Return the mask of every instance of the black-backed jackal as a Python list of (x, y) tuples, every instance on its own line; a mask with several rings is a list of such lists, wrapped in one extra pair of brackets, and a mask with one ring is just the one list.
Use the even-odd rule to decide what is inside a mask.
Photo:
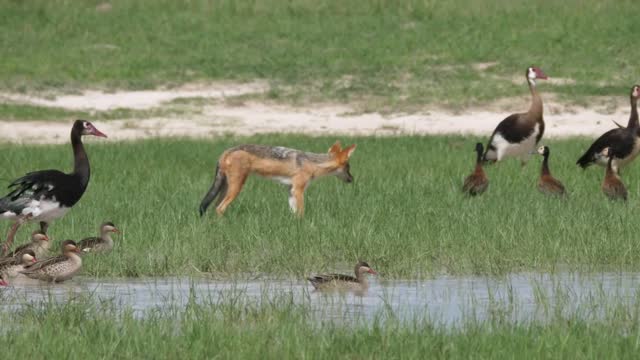
[(343, 149), (338, 140), (326, 154), (312, 153), (289, 148), (258, 145), (241, 145), (226, 150), (221, 156), (217, 164), (214, 182), (202, 201), (199, 210), (202, 217), (210, 204), (216, 199), (216, 212), (221, 215), (240, 192), (248, 176), (253, 173), (272, 179), (288, 186), (289, 190), (289, 204), (292, 211), (301, 217), (304, 212), (304, 193), (306, 188), (313, 179), (324, 176), (334, 175), (348, 183), (353, 182), (353, 177), (350, 172), (349, 159), (356, 148), (355, 144)]

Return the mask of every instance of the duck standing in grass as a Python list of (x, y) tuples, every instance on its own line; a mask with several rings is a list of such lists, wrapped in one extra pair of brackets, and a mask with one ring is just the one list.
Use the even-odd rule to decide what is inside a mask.
[(75, 274), (79, 272), (82, 266), (82, 258), (77, 254), (81, 251), (77, 247), (76, 243), (72, 240), (65, 240), (62, 244), (62, 255), (38, 261), (19, 272), (30, 278), (50, 282), (61, 282), (72, 278)]
[(515, 157), (520, 159), (523, 166), (529, 158), (531, 152), (535, 151), (535, 146), (541, 139), (544, 133), (545, 127), (543, 116), (543, 103), (541, 98), (537, 91), (536, 84), (536, 79), (547, 79), (547, 77), (539, 67), (532, 66), (526, 69), (526, 77), (531, 94), (531, 104), (528, 112), (512, 114), (500, 122), (490, 137), (484, 157), (484, 161), (491, 162), (496, 162), (508, 157)]
[(323, 274), (314, 276), (307, 278), (316, 290), (349, 290), (359, 292), (367, 291), (369, 285), (365, 273), (374, 274), (378, 274), (366, 262), (360, 261), (355, 266), (354, 272), (356, 276), (354, 277), (349, 275), (335, 274)]
[(100, 137), (107, 137), (86, 120), (75, 120), (71, 130), (71, 140), (74, 157), (74, 171), (67, 174), (57, 170), (44, 170), (31, 172), (13, 181), (9, 186), (12, 191), (0, 200), (0, 219), (8, 219), (14, 222), (10, 230), (5, 243), (2, 247), (2, 255), (6, 255), (11, 247), (16, 233), (23, 223), (29, 221), (39, 221), (42, 232), (46, 234), (50, 222), (64, 216), (72, 206), (78, 202), (84, 193), (88, 185), (90, 177), (90, 166), (88, 157), (82, 142), (82, 136), (89, 135)]
[(462, 189), (463, 193), (473, 196), (479, 195), (483, 193), (487, 190), (489, 183), (488, 178), (487, 178), (482, 166), (483, 147), (482, 143), (477, 143), (475, 149), (476, 153), (477, 153), (475, 169), (473, 173), (465, 178)]
[(104, 222), (100, 227), (100, 237), (92, 237), (86, 238), (82, 240), (78, 243), (78, 247), (82, 253), (99, 253), (108, 252), (112, 250), (114, 244), (113, 240), (111, 236), (112, 233), (119, 233), (119, 231), (112, 222)]
[(548, 164), (548, 160), (550, 155), (550, 150), (548, 146), (540, 146), (537, 152), (544, 157), (542, 164), (541, 173), (537, 187), (539, 191), (546, 195), (561, 196), (565, 196), (566, 194), (565, 188), (562, 183), (551, 175)]
[(5, 281), (9, 278), (12, 278), (17, 276), (25, 267), (32, 264), (36, 262), (36, 254), (31, 249), (27, 249), (18, 255), (11, 257), (0, 259), (0, 286), (6, 286), (9, 284)]
[(605, 195), (611, 200), (621, 200), (626, 201), (628, 197), (627, 189), (624, 184), (621, 180), (619, 174), (617, 173), (617, 169), (614, 169), (612, 163), (615, 156), (615, 152), (610, 148), (605, 148), (602, 152), (602, 156), (608, 158), (607, 169), (606, 167), (605, 177), (602, 184), (602, 190)]
[(28, 250), (35, 252), (35, 257), (39, 258), (43, 257), (47, 254), (51, 244), (47, 235), (40, 230), (37, 230), (32, 233), (31, 238), (31, 242), (22, 245), (16, 248), (13, 252), (9, 253), (8, 257), (12, 257), (23, 253)]

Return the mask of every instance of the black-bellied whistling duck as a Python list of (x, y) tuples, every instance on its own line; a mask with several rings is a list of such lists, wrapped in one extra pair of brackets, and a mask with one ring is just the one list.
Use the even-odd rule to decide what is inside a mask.
[(11, 257), (0, 259), (0, 285), (4, 286), (8, 285), (6, 281), (9, 278), (15, 277), (27, 266), (37, 261), (35, 253), (31, 250), (26, 250), (18, 255)]
[(21, 224), (27, 221), (39, 221), (42, 231), (46, 233), (49, 222), (65, 215), (68, 210), (80, 200), (88, 185), (90, 177), (90, 166), (88, 157), (82, 142), (82, 136), (87, 135), (102, 137), (107, 137), (86, 120), (76, 120), (71, 130), (71, 140), (74, 156), (74, 171), (68, 174), (56, 170), (46, 170), (31, 172), (13, 181), (8, 187), (13, 190), (3, 198), (0, 198), (0, 218), (13, 220), (14, 224), (11, 229), (2, 250), (3, 255), (8, 253), (16, 233)]
[(84, 253), (95, 253), (106, 252), (110, 251), (113, 247), (114, 243), (111, 234), (114, 233), (119, 233), (119, 231), (112, 222), (104, 222), (100, 227), (100, 237), (91, 237), (81, 240), (78, 244), (79, 249)]
[(523, 165), (529, 157), (544, 134), (545, 126), (543, 115), (543, 103), (541, 98), (536, 89), (536, 79), (547, 79), (547, 77), (540, 68), (533, 66), (526, 69), (526, 77), (532, 97), (530, 108), (527, 112), (513, 114), (501, 121), (494, 131), (489, 140), (486, 151), (484, 155), (484, 161), (493, 162), (499, 161), (508, 157), (515, 157), (520, 159)]
[(543, 193), (547, 195), (551, 195), (562, 196), (566, 195), (565, 188), (562, 183), (551, 175), (548, 165), (548, 161), (550, 153), (550, 150), (548, 146), (540, 146), (537, 152), (544, 157), (542, 164), (541, 173), (537, 187)]
[(62, 251), (62, 255), (38, 261), (28, 266), (23, 270), (19, 272), (30, 278), (51, 282), (61, 282), (71, 278), (82, 268), (82, 258), (77, 254), (81, 251), (77, 247), (76, 243), (72, 240), (66, 240), (61, 244)]
[(40, 230), (37, 230), (32, 233), (31, 238), (31, 242), (22, 245), (18, 247), (12, 252), (8, 254), (8, 257), (18, 256), (28, 250), (33, 251), (36, 257), (40, 258), (46, 255), (51, 244), (48, 237), (45, 233)]
[(483, 146), (482, 143), (477, 143), (475, 149), (476, 153), (477, 153), (475, 169), (473, 173), (465, 178), (463, 185), (462, 191), (472, 196), (478, 195), (484, 193), (488, 187), (489, 182), (483, 169), (482, 166)]
[(631, 88), (630, 95), (630, 99), (631, 111), (627, 127), (621, 127), (610, 130), (601, 135), (578, 160), (577, 164), (583, 168), (596, 164), (606, 167), (610, 159), (602, 156), (604, 148), (611, 147), (615, 149), (616, 157), (613, 161), (613, 167), (618, 171), (636, 158), (640, 152), (640, 124), (638, 120), (637, 102), (640, 97), (640, 85), (635, 85)]
[(611, 200), (621, 200), (626, 201), (628, 197), (627, 189), (617, 173), (617, 169), (614, 169), (612, 163), (617, 154), (612, 150), (613, 149), (609, 147), (602, 150), (602, 156), (608, 158), (607, 166), (604, 179), (602, 185), (602, 190), (605, 195)]
[(354, 271), (356, 276), (354, 277), (349, 275), (335, 274), (326, 274), (318, 275), (307, 278), (316, 289), (321, 290), (329, 290), (333, 289), (338, 290), (343, 290), (364, 291), (368, 289), (368, 283), (365, 273), (374, 274), (378, 274), (366, 262), (361, 261), (356, 264)]

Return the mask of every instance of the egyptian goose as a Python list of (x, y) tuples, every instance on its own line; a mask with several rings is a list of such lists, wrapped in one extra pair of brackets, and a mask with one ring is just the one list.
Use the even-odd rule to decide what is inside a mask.
[(62, 255), (38, 261), (27, 267), (18, 273), (23, 274), (30, 278), (51, 282), (61, 282), (71, 278), (82, 268), (82, 258), (77, 254), (81, 251), (77, 247), (76, 243), (72, 240), (65, 240), (62, 244)]
[(532, 97), (531, 104), (528, 112), (512, 114), (500, 122), (490, 137), (484, 157), (484, 161), (493, 162), (500, 161), (505, 158), (510, 157), (520, 158), (522, 164), (526, 163), (531, 152), (533, 152), (536, 144), (540, 141), (544, 133), (545, 127), (543, 116), (543, 103), (541, 98), (536, 89), (536, 79), (547, 79), (547, 77), (540, 68), (533, 66), (526, 69), (526, 77)]
[(33, 251), (37, 258), (43, 257), (47, 253), (49, 249), (51, 244), (47, 235), (39, 230), (37, 230), (32, 233), (31, 238), (31, 242), (22, 245), (18, 247), (12, 252), (8, 254), (8, 257), (18, 256), (28, 250)]
[(323, 274), (314, 276), (307, 278), (316, 289), (321, 290), (328, 290), (332, 289), (341, 290), (346, 290), (363, 291), (368, 289), (368, 283), (365, 273), (378, 274), (366, 262), (360, 261), (355, 266), (354, 270), (356, 277), (348, 275), (336, 274)]
[(548, 165), (548, 161), (550, 153), (550, 150), (548, 146), (540, 146), (538, 149), (538, 154), (542, 155), (544, 159), (543, 160), (541, 170), (541, 174), (537, 186), (539, 191), (547, 195), (551, 195), (562, 196), (566, 195), (565, 188), (562, 183), (551, 175)]
[(36, 262), (36, 254), (31, 250), (27, 249), (17, 256), (0, 259), (0, 285), (8, 285), (6, 281), (9, 278), (15, 277), (27, 266)]
[(627, 127), (621, 127), (610, 130), (601, 135), (578, 160), (576, 163), (584, 169), (593, 164), (597, 164), (606, 167), (610, 159), (602, 156), (604, 149), (608, 147), (615, 149), (616, 157), (613, 161), (613, 167), (618, 171), (636, 158), (640, 152), (640, 125), (638, 119), (637, 103), (640, 96), (640, 85), (635, 85), (631, 88), (630, 95), (630, 99), (631, 111)]
[(612, 163), (616, 155), (614, 151), (610, 148), (605, 148), (602, 152), (602, 157), (608, 158), (607, 166), (604, 179), (602, 185), (602, 190), (605, 195), (611, 200), (621, 200), (626, 201), (628, 197), (628, 193), (624, 184), (621, 180), (617, 171), (613, 169)]
[(488, 188), (489, 182), (482, 167), (483, 146), (482, 143), (477, 143), (475, 149), (477, 153), (476, 163), (474, 172), (470, 175), (465, 178), (463, 185), (462, 191), (467, 194), (474, 196), (481, 194)]
[(90, 122), (83, 120), (76, 120), (71, 130), (71, 140), (74, 156), (74, 171), (68, 174), (56, 170), (46, 170), (31, 172), (13, 181), (8, 187), (13, 190), (3, 198), (0, 198), (0, 218), (13, 220), (14, 224), (11, 229), (2, 250), (3, 255), (7, 253), (13, 242), (14, 236), (21, 224), (27, 221), (39, 221), (42, 231), (46, 234), (49, 222), (55, 219), (63, 217), (70, 208), (78, 202), (84, 193), (88, 185), (90, 177), (90, 164), (81, 139), (83, 135), (91, 135), (101, 137), (107, 136), (96, 129)]
[(119, 233), (119, 231), (112, 222), (104, 222), (100, 227), (100, 237), (92, 237), (86, 238), (82, 240), (78, 243), (78, 247), (82, 253), (86, 253), (90, 252), (95, 253), (106, 252), (110, 251), (113, 247), (114, 242), (111, 236), (112, 233)]

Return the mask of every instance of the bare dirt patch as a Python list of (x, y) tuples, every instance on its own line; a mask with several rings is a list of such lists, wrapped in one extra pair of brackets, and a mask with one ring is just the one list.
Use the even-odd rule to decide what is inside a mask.
[(172, 89), (166, 89), (143, 91), (121, 91), (112, 93), (100, 91), (87, 91), (78, 95), (63, 95), (50, 99), (19, 94), (0, 93), (0, 101), (28, 104), (49, 107), (55, 107), (73, 110), (91, 110), (104, 111), (116, 109), (148, 109), (161, 106), (165, 103), (182, 98), (202, 98), (217, 99), (264, 92), (268, 90), (268, 84), (264, 82), (252, 82), (250, 83), (239, 83), (191, 84)]
[[(199, 112), (181, 117), (161, 117), (104, 121), (90, 119), (113, 140), (131, 140), (155, 137), (185, 137), (208, 138), (226, 134), (249, 135), (264, 133), (301, 133), (313, 135), (376, 135), (470, 134), (487, 138), (499, 122), (511, 113), (526, 110), (528, 106), (528, 96), (510, 99), (504, 99), (480, 108), (456, 112), (440, 109), (426, 109), (413, 113), (362, 113), (352, 106), (318, 104), (298, 107), (253, 101), (233, 102), (206, 102), (192, 104), (199, 107)], [(248, 84), (191, 85), (169, 90), (106, 93), (102, 92), (90, 92), (80, 95), (65, 95), (52, 99), (37, 98), (13, 94), (1, 94), (0, 100), (59, 107), (67, 109), (104, 110), (117, 108), (146, 109), (162, 107), (164, 103), (177, 99), (199, 97), (207, 99), (216, 99), (232, 96), (260, 93), (268, 90), (268, 84), (256, 82)], [(552, 95), (545, 97), (545, 119), (547, 126), (545, 137), (596, 136), (614, 127), (613, 120), (624, 123), (628, 117), (628, 106), (583, 108), (564, 104), (556, 101)], [(20, 143), (62, 143), (68, 141), (70, 122), (50, 121), (4, 121), (0, 120), (0, 141)]]

